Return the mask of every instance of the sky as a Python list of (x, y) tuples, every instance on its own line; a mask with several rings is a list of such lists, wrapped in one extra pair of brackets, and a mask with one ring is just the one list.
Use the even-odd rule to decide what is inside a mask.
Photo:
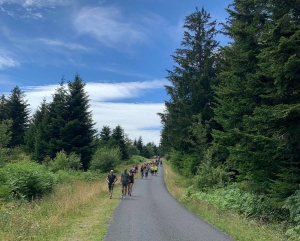
[[(161, 122), (157, 113), (163, 113), (165, 101), (170, 100), (163, 86), (171, 84), (166, 80), (167, 70), (172, 70), (174, 62), (171, 56), (180, 45), (183, 37), (183, 25), (185, 17), (203, 7), (218, 23), (225, 21), (228, 14), (225, 10), (232, 1), (229, 0), (84, 0), (0, 0), (0, 94), (8, 95), (16, 85), (24, 91), (32, 114), (45, 98), (49, 103), (62, 78), (71, 82), (78, 73), (86, 84), (86, 91), (89, 96), (93, 118), (96, 123), (95, 127), (99, 132), (104, 125), (114, 128), (119, 124), (131, 140), (137, 139), (141, 136), (144, 144), (152, 141), (158, 146), (160, 141)], [(217, 38), (221, 45), (225, 45), (228, 40), (220, 34)]]

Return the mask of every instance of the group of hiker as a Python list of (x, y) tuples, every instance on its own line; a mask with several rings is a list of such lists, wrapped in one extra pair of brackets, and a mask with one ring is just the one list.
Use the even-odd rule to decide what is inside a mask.
[[(121, 175), (122, 193), (121, 198), (125, 198), (127, 193), (130, 197), (132, 193), (132, 187), (134, 183), (134, 175), (138, 173), (139, 168), (137, 164), (136, 163), (129, 171), (128, 173), (127, 168), (125, 168)], [(145, 177), (147, 180), (149, 172), (153, 175), (157, 176), (158, 172), (158, 165), (162, 165), (162, 161), (160, 157), (157, 157), (155, 161), (151, 161), (143, 163), (140, 168), (141, 176), (142, 180)], [(109, 196), (110, 200), (112, 198), (113, 190), (114, 186), (118, 179), (117, 178), (112, 169), (106, 179), (108, 185), (109, 192)]]

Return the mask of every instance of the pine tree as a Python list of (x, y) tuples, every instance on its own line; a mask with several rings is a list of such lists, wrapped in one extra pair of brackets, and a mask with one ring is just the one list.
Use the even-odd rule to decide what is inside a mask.
[(25, 134), (25, 145), (26, 151), (32, 154), (32, 158), (37, 161), (41, 163), (46, 157), (48, 155), (50, 155), (48, 144), (49, 142), (50, 134), (48, 130), (50, 119), (49, 104), (47, 104), (45, 98), (38, 108), (31, 119), (30, 123), (29, 128)]
[[(170, 101), (165, 102), (165, 112), (160, 114), (163, 129), (161, 134), (162, 138), (161, 144), (169, 148), (189, 152), (190, 145), (189, 138), (189, 129), (192, 124), (191, 116), (201, 114), (203, 124), (208, 121), (214, 116), (210, 104), (213, 100), (212, 85), (216, 78), (217, 71), (216, 67), (218, 42), (214, 38), (217, 33), (216, 27), (216, 21), (210, 21), (210, 15), (202, 8), (200, 12), (197, 7), (195, 12), (186, 17), (183, 27), (186, 29), (182, 43), (182, 49), (177, 49), (172, 57), (175, 63), (172, 71), (168, 69), (168, 74), (167, 78), (172, 85), (166, 86), (167, 93), (170, 97)], [(210, 132), (206, 134), (210, 137)]]
[(140, 154), (140, 155), (144, 156), (144, 147), (142, 137), (140, 136), (138, 140), (136, 145), (138, 150), (139, 150)]
[(78, 74), (75, 77), (73, 82), (69, 81), (68, 86), (69, 93), (66, 97), (67, 122), (65, 126), (61, 131), (62, 141), (65, 145), (64, 150), (68, 153), (73, 152), (81, 156), (81, 160), (82, 164), (84, 170), (87, 170), (92, 156), (93, 150), (93, 146), (92, 146), (96, 131), (94, 128), (95, 124), (92, 119), (92, 112), (88, 110), (90, 106), (88, 96), (84, 89), (85, 84)]
[(5, 95), (2, 95), (0, 99), (0, 121), (2, 121), (8, 119), (7, 98), (6, 99)]
[(29, 121), (29, 115), (30, 111), (28, 107), (29, 105), (25, 100), (25, 96), (24, 92), (20, 90), (20, 89), (17, 85), (11, 92), (10, 96), (8, 97), (6, 105), (7, 105), (7, 114), (6, 118), (11, 119), (13, 120), (12, 129), (11, 128), (12, 133), (10, 143), (9, 142), (9, 147), (14, 147), (25, 144), (24, 143), (24, 135), (28, 127)]
[(119, 147), (120, 153), (121, 151), (122, 160), (128, 160), (129, 156), (128, 157), (128, 152), (126, 143), (125, 138), (124, 131), (120, 125), (117, 125), (112, 131), (112, 139), (114, 144), (118, 149)]
[(53, 99), (49, 106), (49, 119), (50, 117), (48, 129), (49, 137), (49, 144), (48, 149), (50, 158), (55, 158), (57, 153), (63, 150), (71, 149), (68, 140), (64, 140), (62, 132), (68, 122), (69, 118), (67, 107), (67, 91), (64, 85), (64, 80), (63, 78), (59, 86), (53, 95)]

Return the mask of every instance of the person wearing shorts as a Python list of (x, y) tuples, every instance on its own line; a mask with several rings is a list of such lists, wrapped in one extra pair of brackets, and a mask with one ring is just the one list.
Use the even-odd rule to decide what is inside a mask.
[(147, 180), (149, 169), (150, 169), (150, 165), (148, 163), (145, 169), (145, 177)]
[(114, 175), (113, 170), (111, 170), (109, 175), (107, 176), (106, 180), (108, 184), (109, 193), (109, 197), (111, 200), (112, 196), (113, 190), (115, 182), (117, 181), (117, 177)]
[(132, 192), (132, 188), (134, 181), (134, 174), (131, 169), (129, 172), (129, 176), (128, 180), (129, 178), (128, 191), (128, 195), (131, 196)]
[(155, 176), (157, 176), (158, 168), (158, 164), (155, 164), (154, 169)]
[(121, 198), (125, 198), (127, 191), (127, 189), (129, 181), (129, 174), (127, 173), (127, 169), (125, 168), (121, 175), (122, 192)]

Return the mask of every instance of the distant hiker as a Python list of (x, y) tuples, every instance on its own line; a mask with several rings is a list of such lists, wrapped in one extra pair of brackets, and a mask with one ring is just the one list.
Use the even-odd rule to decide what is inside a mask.
[(108, 184), (109, 193), (109, 197), (111, 200), (112, 196), (113, 190), (114, 185), (117, 180), (117, 177), (114, 175), (113, 170), (111, 170), (109, 175), (107, 176), (106, 180)]
[(121, 198), (125, 198), (127, 191), (127, 189), (129, 181), (129, 174), (127, 173), (127, 169), (125, 168), (121, 175), (122, 192)]
[(143, 164), (142, 163), (140, 171), (141, 173), (141, 179), (143, 179), (144, 175), (145, 165)]
[(131, 169), (132, 173), (136, 173), (135, 165), (133, 165), (133, 167)]
[(158, 170), (158, 164), (155, 164), (154, 169), (155, 176), (157, 176)]
[(147, 180), (149, 169), (150, 169), (150, 165), (148, 164), (147, 163), (145, 170), (145, 177)]
[(128, 191), (128, 195), (131, 196), (132, 192), (132, 188), (134, 181), (134, 174), (131, 169), (129, 172), (129, 178)]

